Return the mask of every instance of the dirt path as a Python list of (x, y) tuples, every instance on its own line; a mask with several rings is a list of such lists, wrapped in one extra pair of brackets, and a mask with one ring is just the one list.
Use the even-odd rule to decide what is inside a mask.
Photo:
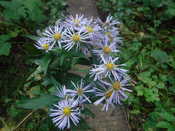
[[(91, 128), (93, 129), (89, 131), (130, 131), (127, 120), (126, 119), (126, 114), (123, 108), (123, 107), (120, 106), (115, 108), (116, 109), (111, 109), (107, 112), (105, 112), (101, 111), (102, 105), (98, 106), (96, 106), (92, 105), (87, 107), (97, 116), (94, 118), (86, 118), (86, 120)], [(69, 10), (68, 8), (69, 13), (73, 15), (78, 14), (83, 14), (87, 17), (98, 17), (98, 14), (95, 2), (95, 0), (68, 0)]]
[(74, 15), (77, 14), (83, 14), (87, 17), (92, 17), (90, 16), (97, 17), (98, 17), (97, 9), (96, 7), (95, 0), (68, 0), (69, 9), (68, 9), (70, 14)]

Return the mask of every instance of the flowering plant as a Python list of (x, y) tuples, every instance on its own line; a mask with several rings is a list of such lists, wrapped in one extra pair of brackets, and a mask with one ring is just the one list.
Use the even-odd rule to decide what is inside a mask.
[[(111, 16), (108, 16), (105, 22), (101, 21), (98, 17), (97, 19), (91, 18), (86, 18), (82, 15), (76, 15), (76, 17), (70, 16), (64, 19), (57, 21), (56, 24), (45, 29), (41, 34), (40, 38), (36, 42), (35, 46), (39, 49), (44, 51), (45, 56), (43, 61), (39, 60), (36, 62), (39, 66), (33, 74), (35, 76), (43, 71), (45, 75), (50, 76), (51, 73), (53, 75), (49, 79), (49, 83), (52, 79), (56, 84), (53, 84), (58, 87), (57, 90), (52, 92), (59, 100), (54, 104), (50, 108), (50, 112), (49, 116), (51, 117), (54, 124), (60, 129), (70, 129), (73, 125), (77, 125), (81, 120), (82, 115), (85, 108), (85, 104), (92, 104), (96, 105), (103, 104), (102, 111), (108, 111), (109, 109), (114, 107), (118, 104), (122, 104), (122, 101), (127, 98), (127, 92), (131, 92), (130, 88), (130, 78), (127, 73), (126, 68), (124, 70), (125, 64), (121, 64), (119, 56), (117, 57), (122, 43), (122, 39), (119, 35), (119, 31), (118, 26), (120, 23), (115, 19)], [(78, 78), (77, 83), (65, 77), (65, 82), (59, 82), (62, 83), (68, 83), (69, 80), (71, 84), (65, 85), (59, 85), (56, 77), (55, 72), (67, 72), (82, 60), (81, 58), (85, 59), (88, 63), (88, 66), (91, 68), (85, 76), (84, 78)], [(39, 75), (39, 81), (42, 75)], [(60, 71), (63, 67), (64, 70)], [(65, 69), (66, 65), (68, 67)]]

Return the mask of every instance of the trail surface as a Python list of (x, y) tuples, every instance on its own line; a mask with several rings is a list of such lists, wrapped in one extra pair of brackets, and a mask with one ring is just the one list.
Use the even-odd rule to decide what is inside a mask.
[[(87, 117), (86, 120), (92, 129), (88, 131), (130, 131), (128, 124), (128, 122), (126, 119), (126, 114), (123, 108), (124, 107), (116, 107), (115, 109), (111, 109), (107, 112), (105, 112), (101, 111), (102, 105), (97, 106), (91, 105), (87, 107), (97, 116), (95, 118)], [(69, 9), (68, 7), (68, 9), (69, 13), (73, 15), (78, 14), (83, 14), (87, 17), (98, 17), (98, 13), (97, 11), (96, 4), (95, 0), (68, 0)], [(81, 73), (80, 75), (82, 75)]]

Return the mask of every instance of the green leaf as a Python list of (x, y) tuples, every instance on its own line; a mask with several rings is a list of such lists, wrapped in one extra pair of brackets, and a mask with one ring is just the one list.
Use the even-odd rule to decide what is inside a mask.
[[(43, 19), (44, 21), (46, 17), (43, 15), (43, 11), (41, 9), (43, 8), (40, 8), (44, 6), (43, 5), (41, 1), (42, 0), (24, 0), (26, 1), (21, 0), (23, 1), (23, 6), (24, 4), (25, 8), (29, 9), (27, 11), (27, 13), (29, 16), (29, 17), (32, 21), (39, 22), (39, 23), (43, 21)], [(35, 11), (35, 13), (32, 12)]]
[(167, 63), (169, 61), (169, 57), (166, 52), (163, 51), (158, 49), (156, 49), (152, 51), (151, 56), (156, 60), (161, 63)]
[(170, 5), (168, 9), (167, 9), (165, 13), (169, 16), (171, 17), (175, 16), (175, 5), (173, 4), (171, 5)]
[(49, 106), (53, 104), (59, 100), (58, 97), (50, 95), (44, 95), (40, 96), (41, 97), (31, 99), (25, 100), (20, 101), (17, 105), (19, 107), (27, 109), (34, 109), (34, 110), (43, 108)]
[(175, 108), (171, 108), (170, 110), (174, 113), (175, 113)]
[(47, 76), (46, 78), (45, 76), (44, 82), (43, 80), (42, 85), (47, 86), (51, 85), (55, 87), (61, 86), (60, 85), (57, 81), (53, 76)]
[(45, 73), (46, 73), (50, 62), (51, 62), (51, 58), (49, 54), (46, 54), (45, 56), (40, 59), (36, 61), (36, 64), (40, 66), (41, 70)]
[(152, 87), (156, 86), (156, 82), (152, 80), (151, 76), (151, 72), (149, 71), (145, 71), (147, 72), (143, 72), (139, 74), (138, 75), (138, 79), (142, 81), (150, 87)]
[(139, 96), (143, 96), (144, 92), (144, 88), (141, 84), (140, 86), (137, 86), (134, 88), (137, 92), (138, 97)]
[(10, 1), (1, 1), (0, 4), (1, 5), (5, 8), (3, 12), (4, 16), (7, 20), (19, 20), (21, 18), (26, 16), (25, 9), (22, 4), (21, 0), (14, 0)]
[(0, 55), (3, 55), (8, 56), (10, 52), (11, 46), (11, 44), (7, 42), (11, 37), (9, 36), (11, 35), (0, 35)]
[(15, 117), (20, 114), (22, 113), (22, 111), (18, 109), (13, 105), (8, 109), (8, 113), (9, 113), (11, 117)]
[(65, 59), (65, 56), (63, 54), (60, 58), (60, 66), (62, 66)]
[(160, 113), (160, 116), (166, 120), (169, 121), (175, 121), (175, 117), (174, 114), (173, 114), (166, 112), (162, 112), (164, 113)]
[(158, 90), (155, 88), (145, 88), (144, 93), (144, 95), (146, 99), (146, 101), (151, 102), (159, 101), (159, 97)]
[(10, 52), (11, 46), (11, 44), (7, 42), (3, 43), (0, 43), (0, 55), (3, 55), (8, 56)]
[[(44, 17), (43, 11), (41, 7), (43, 7), (41, 0), (14, 0), (10, 1), (0, 1), (0, 5), (4, 7), (3, 13), (6, 20), (14, 21), (18, 21), (22, 18), (24, 18), (32, 21), (39, 22), (39, 23), (43, 21), (44, 19), (45, 21), (45, 15)], [(33, 13), (34, 12), (36, 13)]]
[(133, 114), (138, 115), (140, 112), (140, 110), (134, 109), (136, 110), (131, 110), (130, 113)]
[(171, 126), (172, 125), (168, 122), (164, 121), (161, 121), (157, 123), (156, 126), (156, 127), (161, 128), (170, 128)]
[(24, 37), (26, 37), (35, 41), (37, 41), (40, 37), (33, 35), (24, 35)]

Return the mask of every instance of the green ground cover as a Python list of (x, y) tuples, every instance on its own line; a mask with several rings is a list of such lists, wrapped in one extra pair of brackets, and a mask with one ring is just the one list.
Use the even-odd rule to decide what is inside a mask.
[[(29, 97), (31, 98), (33, 94), (32, 93), (33, 91), (35, 95), (40, 90), (37, 88), (32, 88), (33, 86), (28, 87), (24, 87), (27, 78), (34, 70), (36, 66), (33, 61), (40, 56), (41, 52), (37, 50), (34, 46), (34, 42), (35, 38), (33, 35), (38, 35), (41, 29), (45, 28), (46, 23), (53, 24), (57, 19), (61, 17), (65, 10), (66, 4), (66, 0), (10, 0), (1, 0), (0, 3), (0, 65), (0, 130), (5, 131), (10, 131), (15, 128), (19, 128), (16, 130), (23, 130), (21, 131), (30, 130), (45, 131), (53, 128), (46, 118), (41, 116), (44, 114), (48, 114), (45, 111), (39, 110), (38, 113), (32, 112), (29, 110), (23, 110), (20, 108), (18, 108), (16, 103), (24, 99)], [(30, 121), (25, 121), (25, 123), (20, 123), (29, 113)]]
[(123, 38), (123, 44), (121, 56), (127, 63), (128, 68), (132, 77), (137, 84), (133, 87), (133, 92), (130, 96), (127, 102), (129, 110), (129, 116), (130, 124), (133, 130), (137, 130), (156, 131), (162, 130), (175, 131), (175, 104), (174, 100), (175, 96), (175, 70), (175, 35), (175, 2), (172, 0), (163, 1), (165, 0), (99, 0), (98, 6), (101, 10), (114, 16), (120, 19), (121, 23), (121, 31)]

